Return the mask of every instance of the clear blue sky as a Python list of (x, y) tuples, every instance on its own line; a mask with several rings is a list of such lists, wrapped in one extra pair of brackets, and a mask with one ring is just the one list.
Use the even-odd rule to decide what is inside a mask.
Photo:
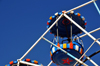
[[(15, 61), (21, 57), (35, 42), (46, 30), (47, 22), (48, 21), (50, 16), (54, 15), (54, 13), (59, 12), (60, 12), (63, 10), (69, 10), (73, 8), (86, 2), (91, 1), (89, 0), (0, 0), (0, 66), (3, 66), (7, 64), (11, 61)], [(50, 44), (43, 40), (41, 40), (25, 58), (29, 58), (33, 60), (37, 60), (38, 62), (43, 64), (45, 66), (51, 61), (50, 58), (50, 53), (49, 55), (50, 48)], [(87, 27), (86, 29), (88, 32), (97, 28), (100, 27), (100, 16), (97, 11), (93, 3), (90, 4), (77, 10), (75, 10), (76, 14), (78, 12), (82, 14), (85, 18), (87, 22)], [(90, 45), (93, 41), (92, 39), (87, 36), (83, 38), (82, 38), (84, 43), (85, 49), (86, 50)], [(91, 49), (86, 55), (89, 55), (94, 52), (98, 50), (99, 50), (100, 47), (96, 42)], [(92, 59), (100, 65), (100, 54), (99, 54), (92, 58)], [(98, 31), (92, 34), (92, 35), (96, 37), (96, 38), (100, 38), (100, 31)], [(50, 40), (52, 40), (53, 37), (54, 36), (48, 33), (47, 33), (45, 37)], [(100, 9), (100, 0), (99, 0), (97, 1), (96, 1)], [(90, 65), (88, 66), (93, 66), (89, 61), (87, 62), (86, 63)], [(55, 64), (53, 64), (50, 66), (55, 66)]]

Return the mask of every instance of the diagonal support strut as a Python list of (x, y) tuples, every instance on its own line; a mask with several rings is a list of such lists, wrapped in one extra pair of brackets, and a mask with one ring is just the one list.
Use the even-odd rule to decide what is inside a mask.
[(95, 37), (94, 37), (84, 29), (73, 20), (68, 16), (65, 14), (63, 15), (68, 19), (75, 25), (85, 33), (92, 39), (98, 43), (100, 46), (100, 43), (97, 39), (97, 42)]

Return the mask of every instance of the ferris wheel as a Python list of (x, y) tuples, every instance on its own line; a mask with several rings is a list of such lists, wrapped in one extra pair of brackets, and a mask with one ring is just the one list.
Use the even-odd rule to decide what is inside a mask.
[[(76, 66), (76, 65), (80, 66), (82, 65), (87, 66), (89, 65), (85, 63), (87, 60), (91, 62), (93, 65), (98, 66), (99, 66), (96, 62), (91, 59), (91, 57), (92, 57), (99, 53), (100, 51), (100, 50), (99, 50), (95, 52), (89, 56), (86, 55), (86, 54), (94, 44), (95, 42), (99, 44), (97, 45), (100, 45), (100, 38), (96, 38), (90, 34), (99, 30), (100, 30), (100, 28), (98, 28), (92, 31), (88, 32), (84, 29), (86, 29), (87, 22), (83, 16), (79, 13), (74, 13), (74, 10), (78, 9), (91, 3), (94, 3), (95, 6), (99, 14), (100, 14), (100, 11), (95, 1), (96, 0), (92, 0), (90, 1), (85, 3), (70, 10), (67, 11), (63, 10), (65, 11), (55, 13), (53, 16), (51, 16), (47, 22), (47, 29), (41, 36), (31, 47), (21, 58), (16, 61), (12, 61), (8, 64), (4, 66), (43, 66), (43, 65), (38, 63), (38, 61), (29, 59), (24, 59), (24, 58), (38, 43), (41, 39), (43, 39), (49, 43), (47, 44), (51, 44), (50, 49), (50, 54), (51, 62), (46, 66), (50, 66), (53, 62), (54, 63), (59, 66)], [(93, 41), (93, 43), (88, 47), (86, 51), (84, 51), (84, 47), (85, 47), (82, 40), (82, 37), (86, 36), (86, 35), (90, 37)], [(44, 37), (48, 32), (49, 32), (54, 35), (54, 37), (52, 41), (49, 40)], [(82, 32), (86, 33), (80, 36), (77, 36), (82, 33)], [(58, 40), (62, 39), (61, 40), (61, 41)], [(84, 58), (86, 59), (83, 59)]]

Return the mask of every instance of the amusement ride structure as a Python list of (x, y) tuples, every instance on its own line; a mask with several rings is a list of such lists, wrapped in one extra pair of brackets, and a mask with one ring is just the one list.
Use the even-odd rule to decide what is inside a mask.
[[(47, 29), (43, 34), (31, 47), (21, 58), (16, 61), (12, 61), (7, 65), (4, 66), (42, 66), (44, 65), (37, 63), (39, 62), (35, 60), (25, 59), (24, 58), (38, 43), (41, 39), (45, 40), (46, 41), (50, 44), (51, 44), (50, 50), (51, 62), (46, 66), (50, 66), (53, 62), (54, 63), (59, 66), (80, 66), (82, 65), (87, 66), (89, 65), (85, 63), (88, 59), (93, 65), (98, 66), (100, 66), (90, 58), (92, 57), (100, 52), (100, 50), (99, 50), (95, 52), (89, 56), (86, 55), (87, 51), (92, 47), (95, 42), (99, 44), (97, 45), (100, 45), (100, 41), (99, 40), (100, 38), (97, 39), (93, 36), (90, 34), (99, 30), (100, 30), (100, 28), (98, 28), (90, 32), (88, 32), (85, 30), (87, 22), (86, 21), (84, 17), (79, 13), (74, 13), (74, 10), (78, 9), (89, 4), (93, 2), (99, 14), (100, 14), (100, 11), (95, 1), (96, 0), (92, 0), (79, 6), (67, 11), (63, 11), (59, 13), (58, 12), (53, 16), (51, 16), (47, 22)], [(84, 51), (84, 46), (81, 38), (85, 36), (87, 35), (94, 41), (86, 51)], [(54, 34), (54, 38), (52, 42), (44, 37), (49, 31), (52, 34)], [(82, 32), (86, 33), (80, 36), (77, 35), (81, 33), (82, 33)], [(62, 39), (62, 42), (58, 41), (61, 39)], [(85, 58), (84, 60), (82, 59)]]

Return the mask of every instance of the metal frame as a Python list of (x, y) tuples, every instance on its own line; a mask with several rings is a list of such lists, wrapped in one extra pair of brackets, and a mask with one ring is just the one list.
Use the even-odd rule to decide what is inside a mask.
[(89, 56), (84, 55), (88, 60), (96, 66), (100, 66), (96, 64), (93, 60), (88, 57)]
[[(93, 53), (89, 56), (88, 57), (90, 58), (98, 54), (99, 52), (100, 54), (100, 50), (97, 51)], [(85, 62), (88, 60), (88, 59), (87, 58), (82, 61)], [(78, 65), (81, 66), (81, 64)], [(99, 37), (99, 39), (100, 39), (100, 38)]]
[[(93, 42), (90, 46), (84, 53), (79, 59), (80, 59), (84, 56), (86, 55), (86, 54), (94, 44), (96, 41), (100, 39), (99, 37), (97, 40)], [(90, 60), (91, 63), (96, 64), (96, 66), (99, 66), (95, 63), (94, 62), (94, 60), (92, 63)], [(75, 66), (78, 62), (77, 62), (73, 65)]]
[[(49, 31), (59, 20), (62, 16), (64, 16), (68, 19), (80, 29), (85, 33), (87, 33), (85, 35), (81, 37), (81, 38), (87, 35), (100, 45), (100, 42), (94, 37), (80, 26), (68, 16), (65, 14), (67, 13), (75, 10), (87, 5), (91, 3), (96, 1), (97, 0), (92, 0), (79, 6), (67, 11), (66, 12), (61, 14), (51, 26), (44, 32), (41, 36), (29, 49), (19, 60), (18, 58), (18, 65), (16, 66), (19, 66), (19, 63), (24, 63), (23, 61), (20, 61), (33, 49), (42, 38), (44, 38), (44, 37)], [(52, 44), (58, 48), (63, 51), (68, 55), (73, 58), (78, 62), (84, 65), (85, 66), (89, 66), (87, 65), (72, 55), (62, 49), (55, 45), (51, 42), (48, 40), (49, 43)], [(49, 65), (48, 63), (48, 66), (50, 66), (52, 64), (52, 60)], [(27, 63), (25, 61), (25, 64), (29, 64)], [(100, 28), (99, 29), (100, 31)], [(95, 31), (94, 30), (94, 32), (95, 32)], [(46, 39), (46, 38), (45, 37), (45, 39)], [(33, 66), (34, 66), (34, 65), (33, 64)]]

